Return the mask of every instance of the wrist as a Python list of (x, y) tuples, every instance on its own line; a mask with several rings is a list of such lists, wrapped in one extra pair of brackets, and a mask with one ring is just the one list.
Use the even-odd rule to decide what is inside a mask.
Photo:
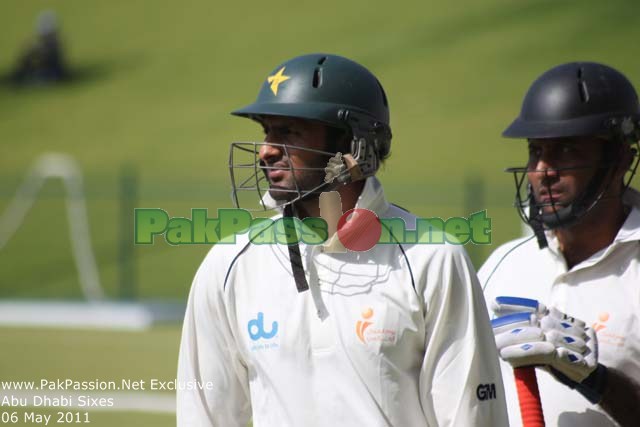
[(575, 389), (581, 393), (587, 400), (594, 404), (598, 404), (601, 402), (606, 387), (608, 372), (606, 367), (598, 362), (596, 369), (584, 380), (580, 383), (576, 383)]
[(574, 381), (558, 370), (550, 366), (550, 371), (557, 380), (569, 387), (577, 391), (593, 404), (598, 404), (601, 402), (607, 382), (607, 369), (603, 364), (598, 363), (594, 371), (580, 383)]

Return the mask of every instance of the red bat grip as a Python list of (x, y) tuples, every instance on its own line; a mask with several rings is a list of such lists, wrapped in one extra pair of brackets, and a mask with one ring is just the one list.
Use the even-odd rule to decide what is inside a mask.
[(523, 427), (544, 427), (545, 425), (536, 375), (534, 367), (521, 367), (519, 368), (514, 368), (514, 373), (519, 402), (520, 409), (523, 425)]

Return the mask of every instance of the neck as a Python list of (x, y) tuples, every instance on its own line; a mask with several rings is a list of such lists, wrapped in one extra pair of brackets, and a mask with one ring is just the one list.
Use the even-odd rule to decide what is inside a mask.
[[(336, 189), (340, 194), (342, 205), (342, 211), (345, 212), (351, 209), (355, 208), (358, 198), (362, 192), (365, 184), (365, 180), (360, 180), (340, 187)], [(295, 204), (296, 212), (298, 218), (303, 219), (309, 217), (320, 217), (319, 201), (318, 197), (311, 198), (313, 199), (300, 201)]]
[(607, 247), (612, 243), (628, 214), (620, 197), (602, 200), (576, 224), (569, 227), (555, 229), (554, 233), (558, 240), (559, 248), (565, 259), (569, 269), (590, 257), (597, 252)]

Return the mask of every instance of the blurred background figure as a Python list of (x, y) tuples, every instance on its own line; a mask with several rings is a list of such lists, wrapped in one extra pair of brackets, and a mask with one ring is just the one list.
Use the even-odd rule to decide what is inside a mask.
[(59, 26), (56, 14), (51, 9), (40, 12), (36, 21), (34, 41), (27, 46), (25, 51), (21, 54), (12, 76), (13, 83), (17, 85), (50, 83), (59, 82), (69, 77), (69, 73), (64, 60), (63, 51), (59, 36)]

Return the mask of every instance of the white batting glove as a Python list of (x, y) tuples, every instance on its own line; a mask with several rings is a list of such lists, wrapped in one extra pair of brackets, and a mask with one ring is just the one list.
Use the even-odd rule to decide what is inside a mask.
[(529, 366), (544, 366), (557, 371), (576, 383), (580, 383), (594, 371), (598, 364), (597, 338), (593, 329), (587, 327), (583, 321), (571, 317), (554, 308), (549, 309), (544, 305), (535, 300), (515, 297), (497, 297), (491, 306), (496, 316), (491, 322), (500, 356), (514, 367)]

